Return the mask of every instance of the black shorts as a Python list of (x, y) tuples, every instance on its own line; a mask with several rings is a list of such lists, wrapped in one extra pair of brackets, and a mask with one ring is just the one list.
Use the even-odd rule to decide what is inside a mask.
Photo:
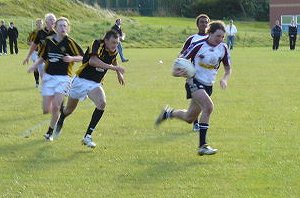
[(193, 98), (192, 97), (192, 93), (200, 89), (204, 89), (209, 96), (211, 96), (213, 91), (213, 86), (207, 86), (199, 82), (196, 78), (191, 78), (193, 79), (188, 80), (185, 85), (186, 91), (186, 95), (187, 99)]

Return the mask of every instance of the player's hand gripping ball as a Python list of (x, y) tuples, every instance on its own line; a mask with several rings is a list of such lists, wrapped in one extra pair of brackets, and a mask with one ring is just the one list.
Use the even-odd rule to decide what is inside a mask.
[(180, 69), (186, 71), (188, 79), (189, 78), (190, 78), (194, 76), (196, 72), (196, 70), (192, 62), (191, 64), (191, 61), (183, 58), (182, 58), (176, 58), (173, 64), (173, 68), (176, 69)]

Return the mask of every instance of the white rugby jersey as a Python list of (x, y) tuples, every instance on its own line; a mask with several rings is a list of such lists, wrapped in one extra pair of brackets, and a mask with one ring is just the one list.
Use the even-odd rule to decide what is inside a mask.
[(212, 45), (207, 42), (207, 39), (205, 39), (191, 44), (189, 48), (184, 52), (183, 57), (187, 59), (191, 59), (191, 61), (194, 65), (196, 69), (196, 73), (195, 78), (205, 85), (210, 86), (214, 84), (216, 77), (217, 72), (222, 61), (225, 66), (230, 66), (230, 58), (229, 51), (226, 44), (224, 43), (220, 43), (219, 45), (215, 46)]
[(208, 38), (208, 34), (201, 34), (197, 33), (197, 34), (192, 35), (189, 37), (188, 38), (185, 42), (183, 47), (181, 51), (181, 54), (183, 54), (188, 47), (193, 43), (204, 39)]

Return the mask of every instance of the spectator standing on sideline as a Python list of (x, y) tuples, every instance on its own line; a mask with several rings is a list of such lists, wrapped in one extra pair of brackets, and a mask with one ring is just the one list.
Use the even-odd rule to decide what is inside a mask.
[(7, 53), (7, 46), (6, 42), (7, 36), (7, 29), (5, 25), (5, 21), (3, 20), (1, 21), (0, 32), (1, 32), (0, 39), (0, 55), (2, 55), (2, 51), (5, 56)]
[(280, 25), (279, 24), (279, 20), (277, 20), (276, 19), (275, 24), (271, 31), (271, 35), (273, 39), (273, 50), (278, 50), (279, 44), (280, 39), (282, 35), (282, 29)]
[(121, 42), (122, 41), (126, 40), (125, 39), (125, 33), (122, 32), (121, 25), (122, 22), (120, 18), (116, 20), (115, 24), (112, 28), (112, 30), (116, 31), (118, 33), (120, 41), (119, 42), (118, 47), (117, 45), (118, 52), (120, 56), (122, 62), (126, 62), (130, 61), (128, 59), (124, 57), (123, 52), (123, 48)]
[(230, 20), (229, 25), (227, 25), (225, 31), (226, 29), (227, 39), (227, 45), (230, 50), (232, 50), (233, 49), (235, 36), (237, 32), (237, 28), (236, 27), (233, 23), (233, 20)]
[(18, 35), (18, 29), (15, 27), (13, 22), (10, 22), (10, 24), (7, 32), (9, 40), (10, 52), (10, 54), (14, 54), (13, 48), (14, 49), (16, 54), (18, 54), (18, 47), (17, 43)]
[(291, 21), (291, 25), (290, 23), (288, 30), (289, 36), (290, 50), (294, 50), (295, 48), (296, 43), (297, 31), (297, 25), (295, 23), (294, 19)]

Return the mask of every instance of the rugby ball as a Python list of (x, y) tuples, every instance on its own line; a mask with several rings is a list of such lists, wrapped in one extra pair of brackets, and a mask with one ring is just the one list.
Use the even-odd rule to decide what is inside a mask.
[(180, 69), (185, 70), (189, 78), (193, 77), (195, 75), (196, 71), (196, 70), (192, 62), (191, 61), (184, 58), (176, 58), (173, 64), (173, 68), (176, 69)]

